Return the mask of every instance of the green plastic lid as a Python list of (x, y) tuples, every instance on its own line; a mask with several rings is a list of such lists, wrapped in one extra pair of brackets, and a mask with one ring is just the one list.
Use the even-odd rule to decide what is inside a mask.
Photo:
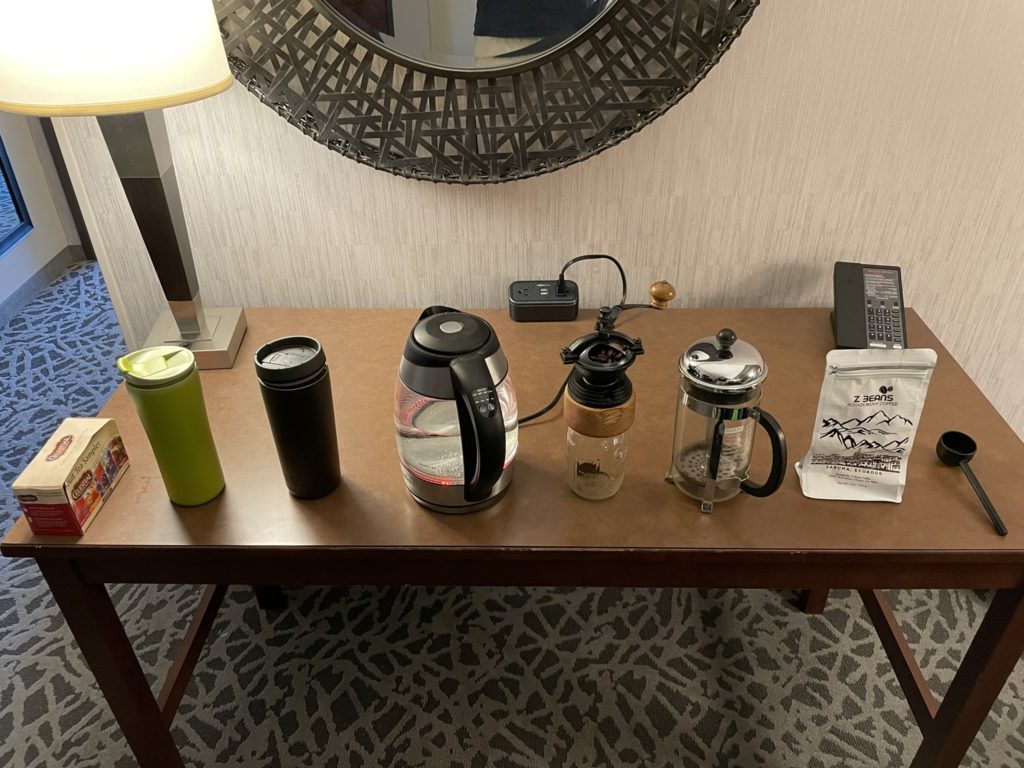
[(170, 385), (188, 376), (195, 368), (195, 358), (190, 350), (174, 346), (157, 346), (132, 352), (117, 359), (117, 368), (127, 382), (140, 387), (160, 387)]

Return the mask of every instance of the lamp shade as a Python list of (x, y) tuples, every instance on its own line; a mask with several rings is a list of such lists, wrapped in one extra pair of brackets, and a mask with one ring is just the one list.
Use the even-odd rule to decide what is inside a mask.
[(202, 99), (228, 89), (232, 80), (211, 0), (29, 0), (0, 4), (0, 111), (46, 116), (122, 114), (172, 106)]

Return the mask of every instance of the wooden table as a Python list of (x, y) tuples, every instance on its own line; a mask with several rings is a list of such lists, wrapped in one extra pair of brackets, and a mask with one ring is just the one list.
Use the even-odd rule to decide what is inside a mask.
[[(100, 412), (119, 423), (133, 465), (84, 537), (77, 540), (33, 536), (21, 518), (2, 542), (3, 555), (36, 559), (135, 754), (144, 768), (183, 765), (168, 730), (227, 584), (559, 585), (765, 588), (858, 589), (925, 737), (912, 767), (958, 766), (1024, 647), (1024, 513), (1018, 501), (1024, 446), (914, 312), (908, 312), (909, 339), (940, 352), (900, 505), (814, 501), (803, 497), (791, 466), (781, 490), (765, 500), (740, 495), (706, 515), (662, 478), (670, 460), (678, 355), (692, 340), (728, 326), (760, 349), (769, 366), (764, 403), (786, 430), (792, 463), (807, 449), (831, 336), (827, 309), (635, 311), (623, 315), (618, 327), (643, 338), (647, 352), (630, 371), (639, 398), (626, 479), (617, 497), (601, 503), (575, 498), (563, 480), (564, 425), (558, 411), (521, 429), (515, 479), (507, 496), (494, 508), (461, 517), (426, 512), (409, 499), (400, 476), (392, 427), (393, 387), (403, 342), (419, 311), (248, 309), (249, 329), (235, 369), (202, 373), (207, 405), (228, 484), (224, 495), (201, 508), (174, 508), (167, 499), (146, 439), (123, 387)], [(331, 366), (344, 481), (336, 493), (318, 501), (296, 501), (285, 491), (250, 359), (260, 343), (292, 333), (320, 338)], [(934, 700), (881, 590), (889, 588), (967, 588), (999, 590), (941, 706)], [(159, 695), (153, 697), (104, 585), (123, 582), (210, 584)], [(548, 402), (566, 372), (558, 357), (559, 347), (590, 329), (591, 318), (568, 324), (513, 324), (503, 311), (487, 311), (506, 350), (523, 414)], [(960, 472), (940, 465), (932, 447), (947, 428), (970, 432), (980, 440), (976, 469), (1011, 533), (999, 538)], [(767, 472), (767, 441), (760, 435), (752, 475)]]

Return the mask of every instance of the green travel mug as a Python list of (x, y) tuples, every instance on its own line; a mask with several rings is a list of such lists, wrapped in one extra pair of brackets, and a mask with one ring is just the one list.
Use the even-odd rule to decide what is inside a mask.
[(124, 379), (150, 443), (171, 501), (180, 506), (196, 506), (211, 500), (221, 493), (226, 485), (211, 432), (193, 352), (173, 345), (140, 349), (117, 359), (117, 366)]

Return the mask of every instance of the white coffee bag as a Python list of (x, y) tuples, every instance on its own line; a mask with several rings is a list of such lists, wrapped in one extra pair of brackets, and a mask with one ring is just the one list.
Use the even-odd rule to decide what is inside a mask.
[(811, 446), (796, 468), (804, 496), (821, 499), (854, 500), (900, 502), (906, 482), (907, 465), (937, 354), (931, 349), (882, 350), (872, 349), (831, 350), (826, 357), (826, 371), (818, 406)]

